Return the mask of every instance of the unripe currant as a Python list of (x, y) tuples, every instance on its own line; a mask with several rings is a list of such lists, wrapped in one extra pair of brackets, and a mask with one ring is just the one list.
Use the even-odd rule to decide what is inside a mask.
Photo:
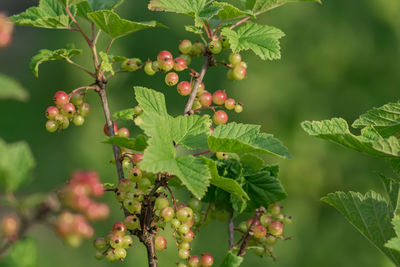
[(281, 214), (281, 206), (276, 203), (273, 203), (268, 205), (268, 210), (271, 214), (271, 215), (276, 217)]
[(179, 57), (185, 60), (186, 64), (186, 66), (189, 66), (191, 63), (192, 59), (190, 55), (186, 54), (181, 54)]
[(57, 92), (56, 92), (53, 99), (55, 104), (59, 107), (61, 107), (67, 103), (69, 102), (69, 97), (67, 93), (63, 91), (59, 91)]
[(118, 130), (118, 134), (117, 135), (121, 137), (126, 137), (127, 139), (130, 135), (130, 133), (129, 129), (125, 128), (121, 128)]
[(126, 217), (124, 222), (128, 230), (134, 230), (140, 227), (140, 223), (139, 218), (134, 215), (130, 215)]
[(181, 224), (178, 229), (178, 231), (181, 235), (189, 233), (190, 229), (190, 227), (186, 224)]
[(161, 63), (158, 61), (153, 61), (152, 64), (152, 68), (154, 72), (162, 71), (161, 70)]
[(163, 196), (158, 196), (160, 197), (157, 197), (155, 201), (155, 205), (156, 209), (160, 210), (164, 209), (164, 208), (169, 206), (169, 202), (168, 198), (167, 198)]
[(175, 213), (173, 208), (171, 207), (165, 207), (165, 208), (161, 210), (160, 215), (163, 219), (166, 222), (170, 222), (173, 218)]
[(178, 229), (181, 224), (181, 222), (177, 219), (173, 219), (170, 221), (172, 226), (174, 229)]
[(78, 91), (74, 93), (73, 93), (70, 98), (70, 103), (74, 104), (75, 106), (79, 106), (83, 104), (84, 103), (85, 95), (85, 94), (79, 91)]
[(140, 180), (142, 176), (142, 173), (140, 169), (136, 168), (131, 168), (128, 172), (128, 177), (132, 182), (136, 182)]
[(234, 109), (236, 113), (241, 113), (243, 111), (243, 107), (242, 104), (238, 103), (240, 104), (235, 105), (235, 108)]
[(173, 59), (167, 59), (161, 62), (160, 63), (160, 70), (164, 72), (168, 72), (173, 69), (174, 65), (175, 64)]
[(121, 67), (121, 69), (127, 72), (132, 72), (137, 70), (138, 68), (138, 67), (135, 60), (131, 59), (126, 59), (126, 60), (122, 62)]
[(126, 258), (127, 254), (126, 250), (125, 249), (121, 247), (122, 248), (116, 248), (114, 251), (114, 253), (117, 259), (121, 260), (121, 261)]
[(216, 111), (213, 116), (213, 122), (217, 125), (226, 124), (228, 120), (228, 116), (225, 111), (219, 110), (220, 111)]
[(172, 54), (168, 51), (164, 50), (165, 51), (162, 51), (158, 54), (157, 59), (160, 63), (164, 61), (169, 59), (173, 59), (173, 58)]
[(266, 214), (262, 215), (260, 218), (260, 222), (263, 226), (267, 227), (268, 226), (272, 223), (273, 220), (272, 217)]
[(119, 191), (130, 192), (132, 188), (132, 184), (133, 185), (131, 180), (127, 179), (121, 179), (119, 182), (117, 187)]
[(127, 230), (127, 229), (124, 223), (120, 222), (118, 222), (113, 225), (112, 230), (113, 234), (121, 236), (124, 236), (126, 234)]
[(242, 59), (240, 54), (238, 53), (231, 53), (229, 56), (229, 61), (232, 65), (236, 65), (240, 63)]
[(143, 154), (141, 153), (134, 153), (136, 154), (132, 155), (132, 159), (134, 163), (135, 164), (137, 165), (142, 159), (143, 158)]
[(123, 202), (126, 198), (126, 194), (127, 195), (125, 191), (123, 191), (118, 190), (115, 192), (115, 196), (116, 198), (119, 202)]
[(178, 93), (183, 96), (186, 96), (190, 94), (192, 90), (192, 87), (190, 83), (186, 81), (183, 81), (178, 84), (177, 89)]
[(157, 251), (161, 251), (167, 248), (167, 241), (164, 237), (160, 236), (157, 236), (155, 239), (155, 248)]
[(17, 219), (13, 216), (8, 215), (1, 219), (1, 233), (8, 237), (16, 237), (17, 233), (18, 235), (19, 227), (19, 223)]
[[(108, 128), (108, 126), (109, 125), (105, 124), (103, 129), (106, 136), (110, 136)], [(117, 124), (113, 122), (114, 134), (118, 132), (118, 128)]]
[(223, 36), (222, 37), (220, 40), (224, 49), (229, 49), (230, 47), (229, 39), (227, 37)]
[(113, 262), (118, 260), (120, 259), (116, 256), (114, 251), (116, 250), (110, 249), (108, 251), (107, 249), (106, 255), (106, 259), (111, 262)]
[(212, 103), (212, 97), (211, 93), (204, 91), (206, 92), (204, 92), (200, 95), (199, 100), (202, 105), (202, 106), (207, 107), (211, 105)]
[(49, 120), (47, 121), (45, 126), (47, 131), (51, 133), (55, 132), (56, 130), (57, 132), (58, 127), (57, 123), (51, 120)]
[(194, 56), (199, 56), (203, 54), (204, 52), (205, 47), (204, 44), (198, 41), (197, 41), (193, 44), (192, 48), (192, 52), (190, 53)]
[(123, 248), (128, 248), (133, 246), (133, 239), (130, 235), (126, 235), (124, 236), (123, 237)]
[(188, 204), (191, 209), (196, 212), (200, 212), (202, 208), (202, 204), (201, 200), (200, 200), (196, 198), (193, 197), (189, 199)]
[(189, 250), (179, 249), (178, 253), (179, 257), (179, 258), (184, 259), (190, 258), (189, 257), (190, 255), (190, 251)]
[(193, 216), (193, 210), (190, 208), (188, 207), (184, 207), (177, 210), (176, 216), (178, 220), (184, 223), (189, 221), (192, 220)]
[(79, 112), (79, 114), (85, 117), (87, 117), (90, 113), (90, 109), (91, 111), (90, 105), (87, 103), (83, 103), (81, 107), (80, 105)]
[(186, 61), (182, 58), (180, 57), (178, 57), (174, 59), (174, 66), (173, 68), (174, 70), (179, 72), (184, 70), (187, 69), (187, 65)]
[(280, 236), (282, 235), (284, 230), (283, 227), (283, 226), (280, 222), (276, 221), (274, 222), (273, 222), (269, 225), (268, 229), (271, 234), (275, 236)]
[(147, 178), (143, 178), (141, 179), (137, 182), (137, 184), (138, 188), (144, 191), (150, 188), (151, 184), (151, 181)]
[(179, 81), (179, 76), (175, 72), (172, 72), (168, 73), (165, 77), (165, 81), (168, 86), (172, 86), (176, 85)]
[(70, 123), (67, 117), (63, 117), (62, 123), (61, 124), (61, 128), (64, 130), (68, 128)]
[(157, 72), (152, 68), (152, 63), (151, 61), (147, 61), (144, 66), (144, 70), (147, 75), (152, 76)]
[(179, 249), (190, 250), (190, 243), (188, 242), (186, 242), (182, 240), (183, 242), (179, 244)]
[(258, 225), (253, 228), (253, 234), (255, 238), (260, 239), (266, 236), (267, 232), (266, 226), (265, 228), (263, 225)]
[(200, 258), (196, 255), (192, 256), (188, 259), (188, 261), (189, 267), (199, 267), (200, 265)]
[(203, 254), (200, 260), (200, 265), (204, 267), (209, 267), (213, 265), (214, 261), (213, 257), (209, 254)]
[(226, 91), (220, 90), (218, 90), (213, 93), (213, 102), (217, 105), (223, 105), (225, 102), (227, 98), (227, 96), (225, 92)]
[(75, 113), (75, 106), (71, 103), (67, 103), (65, 104), (64, 104), (61, 110), (62, 110), (62, 114), (68, 117), (68, 118), (72, 118)]
[(234, 80), (242, 80), (246, 77), (247, 73), (247, 69), (240, 65), (236, 65), (232, 70), (232, 76)]
[(46, 118), (50, 120), (54, 120), (57, 114), (58, 116), (59, 112), (59, 111), (57, 107), (51, 106), (46, 109)]
[(268, 246), (274, 246), (272, 245), (276, 244), (277, 240), (278, 240), (275, 236), (271, 235), (267, 235), (265, 239), (263, 240), (263, 244), (264, 243)]
[(233, 76), (233, 72), (231, 68), (227, 73), (227, 75), (226, 75), (228, 80), (233, 81), (235, 80)]
[(122, 236), (118, 235), (113, 235), (110, 240), (110, 243), (111, 247), (116, 248), (122, 248), (123, 244), (123, 240)]
[[(197, 91), (197, 95), (198, 97), (202, 95), (205, 91), (205, 86), (204, 82), (201, 82), (199, 86)], [(195, 83), (192, 83), (192, 87), (194, 84)]]
[(291, 224), (292, 220), (292, 217), (290, 216), (284, 216), (283, 221), (282, 219), (282, 223), (286, 225)]
[(131, 160), (129, 158), (125, 157), (124, 158), (121, 163), (123, 168), (126, 169), (130, 168), (131, 166)]
[(97, 260), (101, 260), (105, 258), (105, 256), (103, 252), (103, 251), (96, 250), (95, 255), (95, 257)]
[(128, 198), (124, 200), (123, 204), (126, 209), (131, 213), (134, 214), (140, 212), (141, 208), (141, 202), (140, 202), (136, 200), (128, 199)]
[(238, 226), (239, 230), (243, 232), (244, 233), (248, 231), (247, 223), (245, 222), (241, 222)]
[(190, 230), (189, 231), (189, 232), (185, 234), (182, 234), (181, 237), (184, 242), (190, 242), (188, 243), (192, 242), (195, 237), (194, 232)]
[(252, 224), (253, 226), (254, 227), (258, 225), (260, 225), (260, 221), (259, 220), (254, 218), (251, 218), (247, 220), (246, 224), (248, 229), (249, 229)]
[(212, 41), (208, 44), (208, 48), (211, 53), (215, 54), (219, 54), (222, 50), (222, 45), (220, 41), (218, 40), (214, 40)]
[(224, 104), (226, 109), (229, 110), (233, 110), (235, 108), (236, 104), (236, 103), (234, 99), (230, 98), (230, 99), (225, 100), (225, 103)]
[(197, 99), (195, 99), (192, 106), (192, 110), (200, 109), (202, 106), (199, 100)]
[(217, 152), (216, 155), (217, 159), (221, 160), (225, 160), (228, 159), (228, 155), (224, 152)]
[(75, 126), (82, 126), (84, 124), (85, 120), (83, 116), (76, 114), (75, 115), (73, 119), (73, 122)]
[(248, 66), (246, 62), (241, 61), (240, 64), (240, 66), (244, 67), (246, 70)]
[(180, 40), (179, 47), (178, 46), (180, 53), (185, 54), (190, 54), (192, 50), (192, 44), (190, 40), (182, 40), (181, 42)]
[(105, 239), (101, 237), (97, 238), (93, 241), (93, 245), (96, 250), (103, 250), (107, 247), (107, 243)]

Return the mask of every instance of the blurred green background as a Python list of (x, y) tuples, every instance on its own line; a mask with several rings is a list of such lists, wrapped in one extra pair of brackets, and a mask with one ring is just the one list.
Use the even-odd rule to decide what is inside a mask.
[[(381, 1), (377, 0), (352, 1), (344, 0), (325, 0), (323, 4), (289, 4), (261, 16), (260, 22), (278, 27), (288, 35), (282, 39), (282, 61), (264, 62), (249, 52), (243, 55), (249, 66), (247, 79), (241, 82), (231, 82), (225, 79), (226, 71), (221, 68), (210, 71), (206, 76), (206, 88), (211, 90), (226, 89), (229, 94), (244, 104), (244, 112), (239, 115), (232, 115), (232, 120), (263, 125), (263, 130), (274, 134), (287, 145), (294, 158), (281, 163), (281, 179), (290, 197), (284, 203), (284, 212), (293, 216), (295, 222), (287, 228), (287, 233), (293, 240), (279, 243), (274, 250), (278, 260), (274, 263), (270, 258), (261, 259), (249, 254), (242, 266), (374, 266), (392, 266), (390, 262), (349, 224), (336, 210), (319, 201), (322, 196), (336, 190), (365, 192), (370, 189), (382, 191), (378, 173), (391, 175), (387, 163), (308, 136), (301, 130), (299, 123), (304, 120), (317, 120), (340, 116), (352, 121), (369, 108), (397, 100), (396, 92), (400, 83), (400, 19), (400, 2), (396, 0)], [(30, 91), (30, 101), (25, 103), (9, 101), (0, 102), (0, 136), (9, 142), (25, 139), (31, 146), (38, 163), (32, 182), (24, 188), (25, 192), (47, 191), (63, 183), (74, 169), (94, 169), (99, 171), (104, 182), (115, 181), (115, 168), (107, 163), (111, 157), (110, 147), (101, 143), (104, 139), (103, 132), (104, 118), (96, 95), (91, 94), (88, 99), (94, 110), (82, 128), (73, 127), (59, 134), (49, 134), (44, 130), (46, 106), (51, 105), (54, 92), (58, 90), (70, 90), (91, 83), (85, 74), (62, 62), (47, 63), (41, 66), (39, 79), (34, 78), (28, 66), (31, 57), (41, 48), (56, 49), (64, 47), (66, 43), (74, 43), (78, 48), (85, 47), (84, 39), (75, 32), (16, 27), (12, 46), (0, 52), (0, 72), (14, 76)], [(183, 16), (164, 13), (153, 13), (147, 10), (147, 0), (127, 1), (119, 10), (122, 17), (137, 21), (155, 19), (169, 26), (169, 30), (160, 29), (148, 30), (120, 39), (113, 48), (111, 53), (153, 60), (159, 51), (166, 49), (176, 54), (178, 41), (184, 39), (196, 40), (197, 36), (184, 31), (183, 26), (191, 21)], [(39, 267), (102, 266), (122, 266), (122, 263), (97, 262), (93, 257), (94, 251), (89, 240), (79, 249), (69, 248), (47, 228), (38, 225), (32, 232), (39, 242)], [(180, 114), (184, 106), (184, 99), (176, 94), (175, 89), (165, 87), (162, 74), (149, 78), (142, 71), (130, 74), (121, 74), (112, 79), (109, 88), (110, 105), (113, 112), (134, 105), (132, 85), (143, 85), (166, 93), (170, 113)], [(219, 264), (227, 248), (226, 224), (216, 222), (202, 229), (194, 244), (194, 254), (211, 252)], [(10, 15), (18, 13), (39, 2), (31, 0), (0, 0), (0, 10)], [(127, 266), (146, 266), (145, 249), (141, 244), (128, 251)], [(175, 246), (171, 241), (167, 252), (160, 252), (160, 266), (173, 266), (178, 259)], [(97, 224), (97, 235), (102, 236), (109, 230), (112, 222), (123, 219), (121, 212), (116, 207), (111, 220)], [(85, 54), (77, 60), (84, 64), (90, 59), (90, 52), (85, 48)], [(134, 132), (134, 125), (126, 125)], [(194, 67), (202, 63), (195, 62)]]

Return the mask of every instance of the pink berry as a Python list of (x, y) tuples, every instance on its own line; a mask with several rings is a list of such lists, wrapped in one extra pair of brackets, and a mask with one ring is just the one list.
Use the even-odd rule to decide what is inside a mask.
[(179, 76), (174, 72), (170, 72), (172, 73), (168, 73), (165, 77), (165, 81), (168, 86), (172, 86), (177, 84), (179, 80)]
[(213, 257), (209, 254), (203, 254), (200, 260), (200, 265), (204, 267), (208, 267), (212, 266), (214, 261)]
[[(261, 224), (259, 220), (255, 220), (255, 218), (252, 218), (248, 219), (246, 223), (248, 229), (249, 227), (250, 229), (250, 227), (253, 223), (253, 227), (254, 227)], [(254, 220), (254, 224), (253, 222)]]
[(200, 265), (200, 258), (196, 255), (192, 256), (188, 259), (188, 261), (189, 267), (199, 267)]
[(267, 229), (262, 225), (258, 225), (253, 228), (253, 234), (255, 238), (260, 239), (266, 236), (267, 232)]
[(124, 137), (128, 138), (130, 136), (130, 132), (129, 129), (125, 128), (120, 128), (118, 131), (118, 136)]
[(127, 231), (127, 229), (124, 223), (120, 222), (118, 222), (114, 224), (112, 228), (112, 232), (117, 235), (124, 236)]
[(217, 105), (222, 105), (224, 104), (226, 99), (227, 99), (227, 95), (226, 95), (225, 91), (221, 90), (218, 90), (213, 93), (213, 102)]
[(220, 110), (216, 112), (215, 112), (213, 117), (213, 121), (216, 125), (225, 124), (228, 120), (228, 116), (225, 111)]
[(135, 164), (137, 164), (142, 160), (143, 156), (143, 154), (141, 153), (134, 153), (136, 154), (132, 155), (132, 159)]
[(63, 91), (59, 91), (57, 92), (56, 92), (53, 99), (55, 104), (60, 107), (61, 107), (67, 103), (69, 102), (69, 98), (68, 94)]
[(65, 116), (70, 117), (72, 117), (75, 113), (75, 106), (71, 103), (68, 103), (64, 104), (62, 108), (62, 112)]
[(183, 96), (186, 96), (190, 94), (192, 90), (192, 87), (190, 83), (186, 81), (183, 81), (179, 83), (177, 87), (178, 93)]
[(173, 59), (166, 59), (160, 63), (160, 70), (166, 72), (168, 72), (173, 69), (175, 64)]
[(226, 109), (229, 110), (233, 110), (235, 108), (236, 104), (236, 103), (234, 99), (230, 98), (230, 99), (225, 100), (225, 103), (224, 104)]
[(283, 226), (280, 222), (276, 221), (270, 224), (268, 228), (270, 233), (275, 236), (280, 236), (283, 234), (284, 228), (283, 230)]
[(211, 105), (212, 103), (212, 98), (213, 98), (211, 94), (211, 93), (205, 91), (204, 93), (200, 95), (199, 100), (202, 105), (202, 106), (207, 107)]
[(247, 69), (244, 67), (240, 65), (236, 65), (232, 70), (232, 78), (235, 80), (242, 80), (246, 77), (247, 73)]
[(173, 58), (172, 54), (168, 51), (164, 50), (165, 51), (162, 51), (158, 54), (157, 59), (160, 63), (168, 59), (173, 59)]
[(167, 241), (164, 237), (160, 236), (157, 236), (155, 239), (155, 248), (157, 251), (161, 251), (167, 248)]
[(173, 67), (175, 71), (182, 71), (186, 69), (187, 68), (187, 64), (185, 60), (183, 58), (179, 57), (178, 57), (174, 59), (174, 67)]
[(57, 114), (58, 116), (59, 112), (59, 111), (57, 107), (51, 106), (46, 109), (46, 118), (48, 118), (50, 120), (54, 120)]

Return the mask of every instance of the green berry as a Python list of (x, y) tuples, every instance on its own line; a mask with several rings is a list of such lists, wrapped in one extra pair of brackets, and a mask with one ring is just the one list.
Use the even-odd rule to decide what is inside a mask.
[(134, 59), (126, 59), (121, 65), (121, 69), (127, 72), (131, 72), (135, 71), (139, 68)]
[(137, 182), (138, 188), (144, 191), (148, 189), (151, 185), (151, 181), (147, 178), (143, 178), (141, 179)]
[(136, 168), (131, 168), (130, 170), (129, 168), (128, 174), (128, 178), (133, 182), (138, 182), (142, 177), (142, 173), (140, 169)]
[(83, 116), (75, 114), (74, 119), (73, 117), (73, 122), (75, 126), (82, 126), (84, 124), (85, 120)]
[(165, 77), (165, 82), (168, 86), (172, 86), (176, 85), (179, 81), (179, 76), (175, 72), (172, 72), (168, 73)]
[(204, 52), (205, 47), (204, 44), (198, 41), (197, 41), (193, 44), (192, 48), (192, 52), (190, 53), (194, 56), (199, 56), (203, 54)]
[(202, 204), (201, 200), (192, 197), (192, 198), (189, 199), (188, 204), (191, 209), (196, 212), (200, 212), (202, 209)]
[(242, 59), (240, 54), (238, 53), (231, 53), (229, 56), (229, 62), (234, 65), (236, 65), (240, 63)]
[(47, 131), (51, 133), (55, 132), (56, 130), (57, 132), (58, 127), (57, 123), (51, 120), (50, 120), (48, 121), (47, 121), (45, 126)]
[(83, 103), (78, 110), (80, 115), (84, 117), (87, 117), (90, 113), (90, 105), (87, 103)]
[(214, 54), (219, 54), (222, 50), (222, 45), (220, 41), (218, 40), (213, 40), (215, 41), (211, 41), (208, 46), (209, 51)]
[(175, 213), (173, 208), (171, 207), (165, 207), (165, 208), (161, 210), (160, 215), (162, 217), (165, 222), (169, 222), (172, 221)]
[(179, 258), (184, 259), (185, 259), (189, 258), (190, 254), (190, 251), (188, 250), (180, 249), (178, 252)]
[(123, 237), (123, 248), (128, 248), (133, 246), (133, 239), (130, 235), (126, 235), (124, 236)]
[(100, 238), (96, 238), (93, 242), (93, 245), (96, 250), (104, 250), (107, 246), (107, 242), (104, 238), (98, 237)]
[(192, 50), (192, 46), (193, 46), (190, 40), (184, 40), (179, 43), (179, 48), (178, 46), (180, 53), (185, 54), (190, 54)]
[(81, 105), (84, 103), (85, 95), (84, 93), (77, 91), (79, 92), (76, 92), (71, 95), (70, 102), (76, 106), (80, 106)]
[(115, 255), (117, 259), (122, 260), (126, 258), (127, 254), (126, 250), (123, 248), (116, 248), (114, 251)]
[(122, 236), (118, 235), (113, 235), (110, 240), (110, 244), (112, 248), (122, 248), (123, 244), (123, 240)]
[(192, 59), (190, 55), (183, 54), (182, 53), (179, 57), (185, 60), (186, 64), (186, 66), (189, 66), (191, 63)]
[(154, 72), (162, 71), (161, 70), (161, 63), (158, 61), (153, 61), (152, 64), (152, 66), (151, 66)]
[(157, 72), (153, 69), (152, 65), (152, 62), (151, 61), (147, 61), (145, 64), (144, 69), (145, 73), (150, 76), (152, 76)]
[(186, 224), (180, 224), (182, 225), (178, 228), (178, 232), (181, 234), (185, 234), (189, 233), (190, 229), (190, 227)]
[(164, 197), (165, 196), (161, 196), (156, 199), (155, 204), (156, 209), (160, 210), (164, 209), (164, 208), (169, 206), (169, 202), (168, 198)]
[(140, 222), (138, 217), (134, 215), (130, 215), (126, 217), (124, 222), (127, 227), (127, 229), (132, 230), (134, 230), (140, 227)]
[(236, 65), (232, 70), (232, 76), (234, 80), (242, 80), (246, 77), (247, 73), (247, 69), (240, 65)]
[(234, 109), (236, 113), (241, 113), (243, 110), (243, 106), (241, 104), (237, 104), (237, 106), (236, 104)]
[(97, 260), (101, 260), (105, 258), (105, 256), (103, 252), (98, 250), (97, 249), (95, 253), (95, 257)]
[(229, 39), (227, 37), (223, 36), (222, 37), (220, 40), (224, 49), (229, 49), (230, 47)]

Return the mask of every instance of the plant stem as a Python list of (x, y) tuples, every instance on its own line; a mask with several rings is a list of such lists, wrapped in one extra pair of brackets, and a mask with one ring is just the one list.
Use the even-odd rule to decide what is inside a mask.
[(233, 216), (233, 212), (231, 209), (229, 212), (228, 229), (229, 246), (229, 249), (232, 249), (234, 246), (234, 227)]
[(211, 151), (209, 150), (206, 151), (193, 154), (194, 158), (195, 157), (206, 154), (211, 153)]
[(249, 17), (245, 17), (245, 18), (239, 21), (230, 27), (231, 30), (235, 28), (241, 24), (245, 22), (251, 18)]
[(192, 91), (184, 110), (184, 115), (187, 115), (192, 108), (193, 104), (197, 94), (198, 89), (203, 80), (206, 73), (208, 69), (210, 62), (209, 54), (206, 51), (206, 53), (204, 56), (204, 60), (201, 71), (199, 76), (196, 80)]
[(66, 61), (71, 64), (75, 66), (89, 74), (91, 76), (95, 78), (96, 76), (95, 74), (87, 69), (83, 66), (74, 62), (68, 58), (65, 58)]
[(261, 207), (256, 210), (256, 216), (254, 217), (252, 222), (245, 236), (237, 256), (243, 257), (245, 254), (245, 250), (247, 246), (253, 231), (254, 225), (255, 227), (255, 222), (258, 221), (261, 215), (266, 212), (265, 208), (263, 207)]

